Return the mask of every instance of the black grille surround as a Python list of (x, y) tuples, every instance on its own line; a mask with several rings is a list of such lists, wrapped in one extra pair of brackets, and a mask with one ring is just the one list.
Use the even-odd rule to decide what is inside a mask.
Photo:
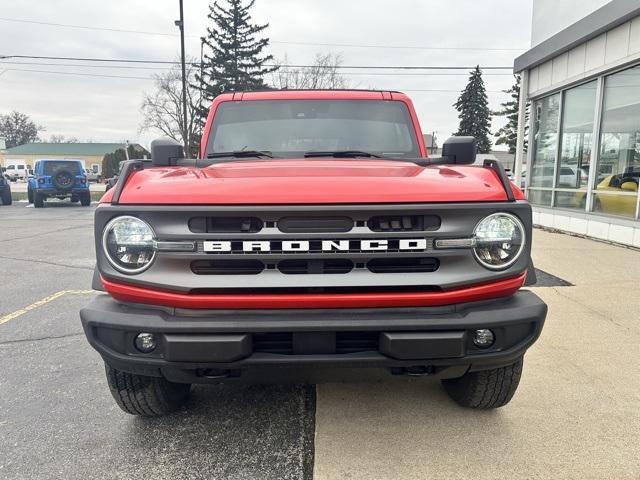
[[(95, 212), (96, 247), (99, 272), (107, 279), (144, 287), (184, 293), (225, 292), (281, 293), (292, 292), (344, 292), (445, 290), (513, 277), (525, 271), (529, 263), (531, 228), (531, 208), (526, 201), (511, 202), (369, 205), (216, 206), (117, 205), (101, 204)], [(100, 242), (104, 226), (113, 218), (122, 215), (133, 215), (149, 223), (159, 241), (193, 242), (196, 251), (159, 251), (151, 268), (137, 275), (129, 275), (116, 271), (105, 258)], [(475, 259), (471, 249), (436, 249), (433, 242), (440, 238), (464, 238), (472, 236), (476, 224), (488, 215), (497, 212), (508, 212), (517, 216), (525, 226), (526, 245), (518, 261), (505, 270), (491, 271), (481, 266)], [(407, 230), (373, 231), (369, 222), (375, 218), (398, 219)], [(244, 241), (267, 242), (276, 247), (268, 252), (257, 249), (244, 252), (240, 246)], [(234, 247), (223, 252), (205, 251), (204, 242), (230, 242)], [(282, 242), (309, 241), (309, 248), (296, 251), (282, 251)], [(318, 248), (323, 240), (337, 243), (346, 240), (352, 242), (346, 250), (335, 248), (329, 251)], [(208, 224), (220, 227), (216, 232), (197, 232), (193, 222), (194, 218), (216, 218), (216, 222), (200, 221), (200, 226), (209, 229)], [(422, 240), (414, 249), (399, 249), (398, 241)], [(385, 249), (361, 249), (361, 240), (375, 246), (379, 242), (388, 242)], [(416, 227), (415, 219), (422, 219), (422, 230), (408, 230)], [(437, 229), (431, 230), (435, 225), (424, 219), (438, 219)], [(285, 223), (287, 232), (282, 232), (281, 219), (290, 219)]]

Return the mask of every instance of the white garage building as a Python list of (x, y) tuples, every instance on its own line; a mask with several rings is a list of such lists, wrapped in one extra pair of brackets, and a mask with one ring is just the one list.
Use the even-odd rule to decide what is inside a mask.
[(519, 125), (524, 126), (525, 98), (532, 103), (527, 153), (523, 153), (524, 131), (519, 131), (516, 172), (526, 164), (527, 195), (534, 207), (534, 222), (540, 225), (640, 247), (640, 198), (637, 193), (640, 174), (640, 0), (533, 0), (532, 48), (514, 60), (514, 71), (522, 74), (522, 90)]

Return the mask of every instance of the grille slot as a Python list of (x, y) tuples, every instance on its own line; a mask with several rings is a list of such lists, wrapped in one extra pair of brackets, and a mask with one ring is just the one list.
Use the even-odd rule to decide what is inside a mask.
[(253, 348), (255, 352), (265, 353), (282, 354), (290, 355), (293, 351), (293, 337), (292, 333), (287, 333), (275, 332), (273, 333), (255, 333), (252, 335), (253, 339)]
[(367, 268), (373, 273), (408, 273), (433, 272), (439, 268), (439, 259), (427, 257), (419, 257), (417, 258), (383, 258), (373, 259), (367, 262)]
[(379, 332), (362, 331), (364, 332), (337, 332), (336, 337), (336, 353), (340, 354), (344, 354), (378, 350), (378, 344)]
[(263, 227), (263, 220), (256, 217), (194, 217), (189, 220), (189, 229), (194, 233), (254, 233), (260, 231)]
[[(346, 354), (371, 351), (378, 351), (378, 346), (379, 332), (375, 331), (364, 331), (360, 332), (337, 332), (335, 340), (335, 354)], [(254, 352), (287, 355), (292, 355), (294, 351), (293, 333), (289, 332), (271, 332), (269, 333), (255, 333), (252, 335)]]
[(350, 272), (354, 268), (354, 264), (351, 260), (345, 259), (293, 259), (289, 260), (283, 260), (278, 263), (277, 267), (280, 272), (284, 274), (345, 274)]
[(233, 260), (221, 259), (223, 260), (199, 260), (191, 262), (191, 268), (194, 273), (200, 275), (253, 275), (261, 273), (265, 267), (264, 263), (258, 260), (247, 259)]
[(431, 231), (439, 229), (441, 224), (441, 220), (439, 216), (433, 215), (389, 215), (387, 216), (379, 216), (371, 217), (367, 223), (370, 230), (377, 232), (426, 231)]
[(279, 231), (286, 233), (316, 233), (349, 232), (353, 227), (354, 223), (353, 219), (346, 217), (284, 217), (277, 222)]

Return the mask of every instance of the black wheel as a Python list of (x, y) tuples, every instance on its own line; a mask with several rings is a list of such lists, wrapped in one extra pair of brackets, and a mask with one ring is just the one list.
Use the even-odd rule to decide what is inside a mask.
[(32, 190), (30, 189), (28, 189), (28, 202), (29, 204), (33, 204), (34, 202), (34, 195)]
[(36, 208), (40, 208), (44, 207), (44, 197), (42, 194), (35, 192), (34, 195), (34, 207)]
[(117, 404), (124, 412), (134, 415), (154, 417), (168, 414), (180, 408), (188, 398), (191, 386), (190, 384), (183, 384), (173, 383), (161, 377), (155, 377), (145, 376), (123, 372), (105, 364), (107, 379), (111, 393)]
[(90, 206), (91, 202), (91, 197), (90, 192), (83, 192), (80, 196), (81, 205), (84, 206)]
[(4, 189), (1, 196), (2, 204), (5, 205), (11, 205), (12, 203), (12, 199), (11, 192), (9, 188), (5, 188), (7, 189)]
[(492, 409), (504, 406), (511, 400), (518, 386), (522, 371), (523, 361), (522, 356), (517, 362), (504, 367), (488, 370), (468, 373), (458, 379), (447, 379), (442, 381), (444, 388), (451, 398), (463, 407), (482, 409)]

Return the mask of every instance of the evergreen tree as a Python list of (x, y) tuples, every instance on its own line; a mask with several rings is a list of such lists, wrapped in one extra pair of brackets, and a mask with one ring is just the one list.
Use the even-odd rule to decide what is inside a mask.
[[(498, 138), (495, 145), (507, 145), (509, 149), (509, 153), (516, 153), (518, 123), (518, 119), (520, 95), (520, 87), (521, 77), (515, 74), (516, 83), (509, 89), (503, 92), (511, 95), (511, 99), (501, 104), (502, 109), (492, 113), (495, 115), (507, 117), (507, 124), (500, 129), (494, 136)], [(525, 132), (524, 151), (527, 152), (527, 140), (526, 140), (528, 128), (529, 108), (529, 103), (527, 103), (525, 115)]]
[(474, 70), (470, 72), (469, 82), (458, 98), (457, 102), (453, 105), (459, 113), (460, 124), (458, 130), (454, 135), (463, 136), (473, 136), (476, 140), (478, 153), (488, 153), (491, 149), (492, 143), (489, 137), (490, 135), (491, 112), (488, 106), (488, 101), (480, 67), (478, 65)]
[(267, 28), (269, 24), (257, 25), (253, 23), (249, 11), (256, 1), (250, 0), (245, 5), (244, 0), (216, 0), (210, 7), (208, 17), (214, 25), (207, 28), (207, 37), (202, 39), (205, 45), (210, 49), (210, 53), (204, 55), (202, 74), (196, 73), (196, 88), (202, 87), (203, 103), (198, 113), (201, 123), (205, 123), (210, 103), (217, 95), (225, 92), (258, 90), (268, 88), (262, 77), (277, 70), (277, 66), (266, 66), (268, 62), (273, 61), (273, 56), (263, 54), (263, 50), (269, 45), (269, 38), (256, 37)]

